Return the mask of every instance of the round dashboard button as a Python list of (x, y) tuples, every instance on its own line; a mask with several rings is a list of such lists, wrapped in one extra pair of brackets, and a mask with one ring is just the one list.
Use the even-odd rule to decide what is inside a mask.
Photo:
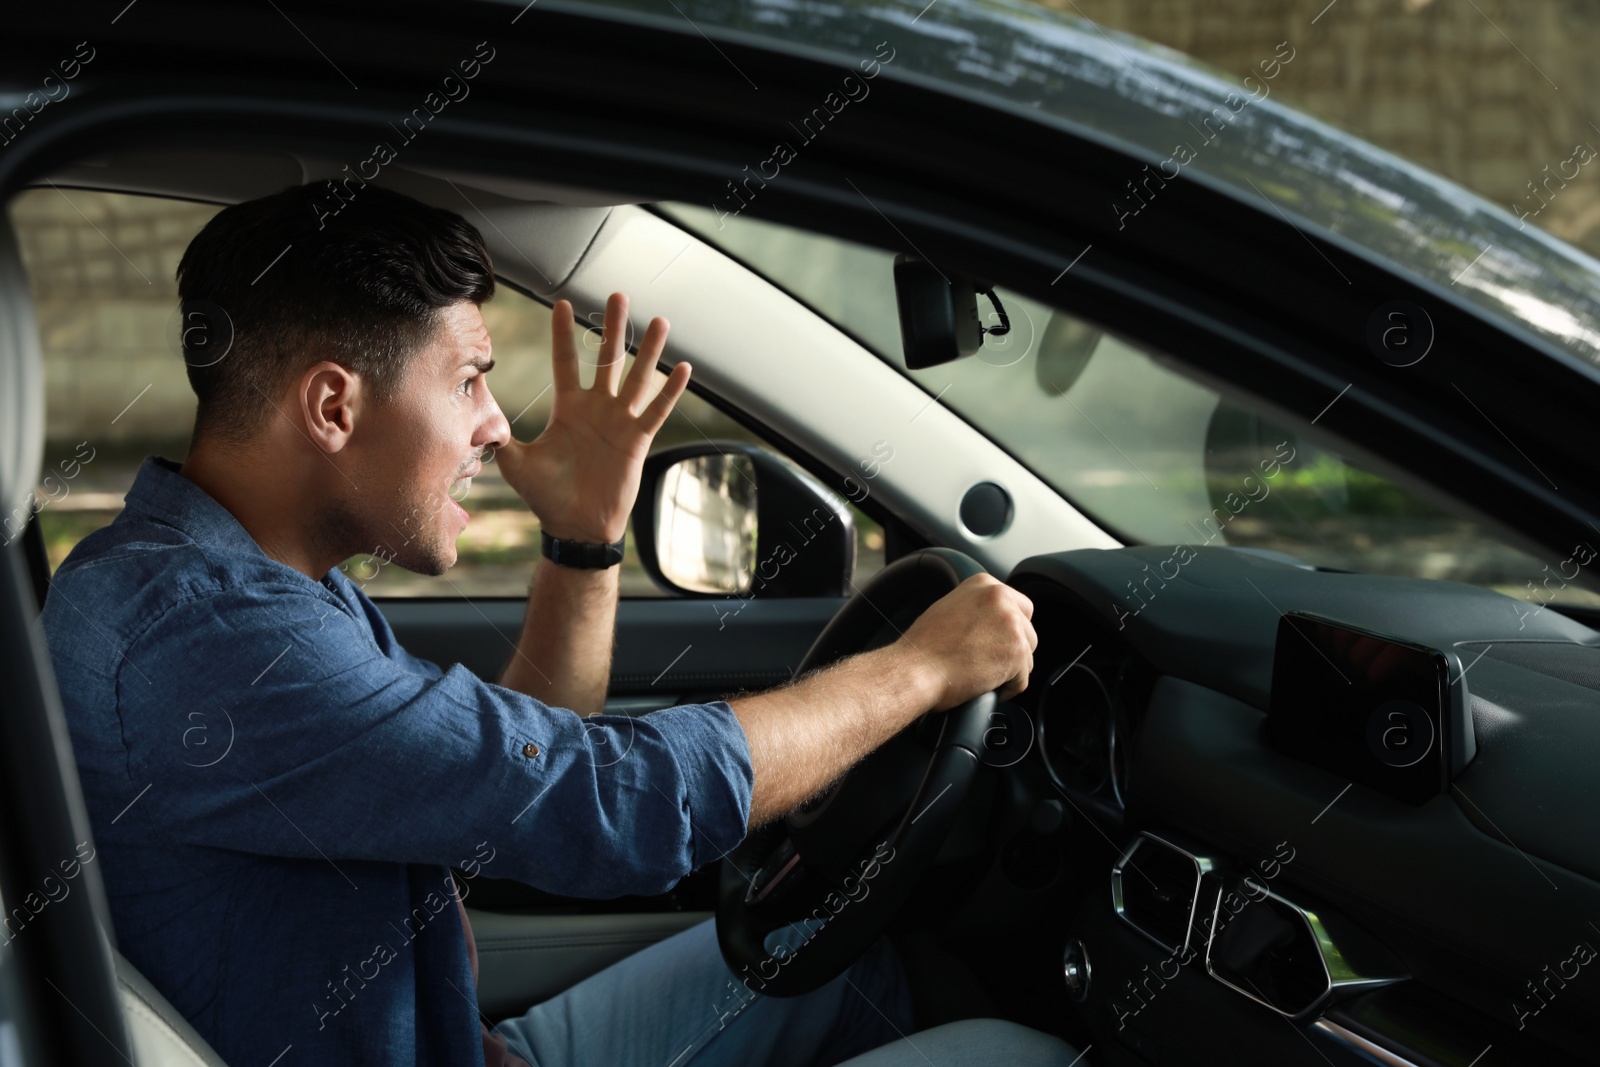
[(1067, 940), (1063, 957), (1063, 972), (1068, 995), (1075, 1002), (1082, 1003), (1088, 996), (1091, 973), (1089, 959), (1086, 948), (1081, 940), (1075, 938)]

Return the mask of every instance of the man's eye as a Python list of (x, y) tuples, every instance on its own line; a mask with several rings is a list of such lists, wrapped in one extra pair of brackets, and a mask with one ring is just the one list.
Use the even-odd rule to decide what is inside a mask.
[(472, 390), (472, 385), (476, 380), (476, 376), (465, 379), (464, 380), (459, 390), (464, 394), (470, 395)]

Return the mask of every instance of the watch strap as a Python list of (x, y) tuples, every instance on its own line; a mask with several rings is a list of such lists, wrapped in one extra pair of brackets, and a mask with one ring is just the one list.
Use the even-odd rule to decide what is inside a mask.
[(541, 530), (541, 553), (558, 565), (584, 569), (603, 569), (620, 564), (624, 557), (625, 537), (613, 543), (592, 543), (558, 539)]

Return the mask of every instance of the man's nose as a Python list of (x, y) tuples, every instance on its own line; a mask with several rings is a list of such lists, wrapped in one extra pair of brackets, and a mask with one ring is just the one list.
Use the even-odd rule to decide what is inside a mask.
[(473, 444), (480, 448), (502, 448), (511, 442), (511, 433), (508, 421), (492, 395), (486, 390), (488, 410), (487, 416), (480, 424), (474, 438)]

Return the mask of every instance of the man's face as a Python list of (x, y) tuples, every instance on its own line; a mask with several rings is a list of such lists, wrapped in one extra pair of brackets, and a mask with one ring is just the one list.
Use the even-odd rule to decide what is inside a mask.
[(441, 575), (457, 561), (455, 542), (468, 522), (468, 513), (457, 501), (464, 499), (487, 451), (510, 441), (509, 425), (489, 391), (485, 375), (492, 365), (490, 337), (477, 305), (465, 300), (442, 310), (437, 335), (414, 357), (404, 373), (399, 393), (390, 404), (366, 405), (350, 443), (361, 449), (356, 461), (361, 514), (339, 524), (363, 529), (372, 543), (359, 548), (420, 574)]

